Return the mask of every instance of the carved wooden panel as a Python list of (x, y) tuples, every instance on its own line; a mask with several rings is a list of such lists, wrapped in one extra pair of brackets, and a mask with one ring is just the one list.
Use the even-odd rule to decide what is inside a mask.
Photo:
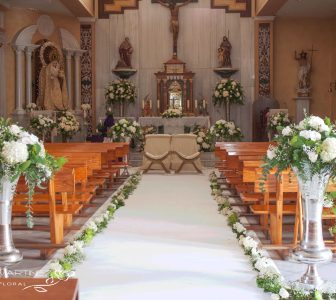
[(109, 14), (123, 14), (125, 9), (138, 9), (138, 4), (140, 0), (99, 0), (98, 3), (98, 11), (99, 17), (100, 19), (109, 18)]
[(217, 9), (221, 9), (225, 8), (227, 13), (239, 13), (243, 17), (251, 17), (251, 0), (211, 0), (211, 8)]

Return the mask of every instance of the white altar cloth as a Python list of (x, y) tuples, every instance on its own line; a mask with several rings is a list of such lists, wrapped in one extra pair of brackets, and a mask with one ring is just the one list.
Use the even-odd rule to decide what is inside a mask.
[(197, 125), (203, 127), (210, 128), (210, 120), (209, 116), (196, 116), (194, 117), (171, 118), (153, 117), (139, 117), (139, 122), (141, 127), (148, 126), (164, 126), (164, 133), (169, 134), (177, 134), (184, 133), (184, 126), (191, 127)]

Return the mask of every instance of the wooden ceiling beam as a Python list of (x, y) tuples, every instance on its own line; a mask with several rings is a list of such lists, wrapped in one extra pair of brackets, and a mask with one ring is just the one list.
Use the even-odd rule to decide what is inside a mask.
[(278, 11), (288, 0), (256, 0), (255, 7), (255, 15), (258, 16), (275, 16)]
[(95, 15), (95, 11), (94, 0), (60, 0), (61, 3), (76, 17), (94, 17)]

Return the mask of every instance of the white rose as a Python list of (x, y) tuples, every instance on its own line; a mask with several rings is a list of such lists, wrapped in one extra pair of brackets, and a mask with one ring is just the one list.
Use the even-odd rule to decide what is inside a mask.
[(210, 145), (204, 142), (203, 141), (202, 146), (204, 149), (209, 149), (210, 147)]
[(197, 143), (202, 143), (203, 141), (202, 137), (197, 137)]
[(22, 131), (20, 127), (14, 124), (10, 126), (9, 125), (9, 129), (11, 133), (15, 135), (19, 135)]
[(317, 161), (318, 155), (317, 153), (313, 151), (308, 151), (310, 152), (307, 152), (308, 157), (310, 161), (314, 163), (315, 162)]
[(310, 140), (315, 141), (321, 140), (321, 134), (319, 132), (311, 130), (304, 130), (299, 133), (300, 136)]
[(276, 156), (276, 148), (272, 146), (271, 145), (267, 151), (267, 158), (271, 160), (275, 158)]
[(65, 247), (64, 250), (64, 254), (67, 255), (71, 255), (76, 253), (77, 251), (77, 250), (74, 246), (70, 245), (69, 245)]
[(223, 97), (228, 97), (229, 95), (228, 91), (224, 91), (223, 93)]
[(59, 273), (63, 272), (63, 268), (60, 264), (59, 262), (52, 262), (51, 264), (50, 262), (49, 268), (50, 266), (50, 270), (52, 270), (57, 273)]
[(321, 158), (323, 162), (329, 162), (334, 159), (336, 158), (336, 138), (326, 138), (322, 143), (322, 147)]
[(29, 155), (27, 147), (27, 145), (23, 143), (15, 141), (10, 141), (12, 142), (4, 142), (4, 144), (1, 155), (2, 155), (4, 159), (8, 164), (13, 165), (18, 163), (22, 163), (26, 161), (27, 161)]
[(287, 127), (283, 128), (282, 133), (283, 136), (289, 136), (293, 134), (291, 133), (293, 133), (291, 128), (289, 127), (291, 126), (285, 126)]
[(214, 94), (216, 98), (217, 97), (219, 96), (219, 92), (217, 91), (216, 90)]
[(289, 294), (287, 290), (283, 288), (281, 288), (279, 292), (279, 294), (281, 298), (285, 299), (289, 298)]

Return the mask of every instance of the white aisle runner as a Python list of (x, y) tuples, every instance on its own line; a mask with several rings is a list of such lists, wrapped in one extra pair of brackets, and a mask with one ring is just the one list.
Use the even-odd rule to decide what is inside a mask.
[(86, 260), (76, 269), (79, 280), (81, 300), (100, 300), (104, 299), (119, 300), (179, 300), (232, 299), (237, 300), (270, 299), (255, 285), (255, 274), (232, 232), (226, 225), (226, 219), (217, 213), (216, 203), (211, 198), (208, 178), (204, 175), (144, 175), (140, 184), (134, 194), (126, 201), (126, 206), (117, 211), (115, 218), (103, 232), (95, 237), (91, 245), (86, 248)]

